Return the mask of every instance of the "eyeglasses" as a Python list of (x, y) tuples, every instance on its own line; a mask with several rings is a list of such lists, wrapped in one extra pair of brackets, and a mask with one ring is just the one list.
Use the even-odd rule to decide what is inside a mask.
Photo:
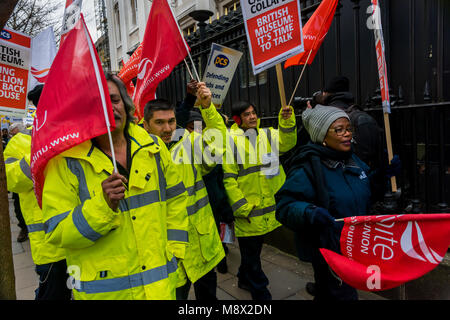
[(328, 130), (333, 131), (335, 132), (337, 136), (344, 136), (347, 131), (351, 133), (353, 133), (354, 129), (352, 126), (350, 126), (346, 128), (340, 127), (332, 128)]

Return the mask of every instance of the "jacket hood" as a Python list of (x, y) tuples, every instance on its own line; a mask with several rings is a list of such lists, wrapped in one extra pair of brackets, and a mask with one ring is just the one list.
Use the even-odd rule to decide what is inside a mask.
[(347, 108), (354, 103), (355, 100), (353, 94), (350, 92), (338, 92), (333, 94), (326, 99), (325, 103), (330, 106), (338, 107), (346, 109)]
[(337, 151), (327, 147), (309, 141), (308, 143), (303, 146), (299, 148), (298, 154), (289, 159), (289, 166), (290, 168), (288, 174), (293, 170), (300, 167), (312, 157), (317, 157), (321, 159), (329, 159), (337, 161), (342, 160), (346, 160), (351, 157), (353, 153), (353, 149), (348, 152)]

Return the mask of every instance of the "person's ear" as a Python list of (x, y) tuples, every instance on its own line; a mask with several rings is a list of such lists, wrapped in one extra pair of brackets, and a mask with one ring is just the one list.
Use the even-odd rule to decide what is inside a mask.
[(149, 132), (150, 128), (148, 123), (145, 119), (143, 122), (143, 126), (146, 131)]

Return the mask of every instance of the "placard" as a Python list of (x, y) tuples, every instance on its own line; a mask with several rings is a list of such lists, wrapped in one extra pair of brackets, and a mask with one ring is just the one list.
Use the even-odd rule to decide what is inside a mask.
[(298, 0), (241, 0), (241, 4), (249, 47), (253, 70), (255, 75), (287, 59), (304, 51), (300, 5)]
[(214, 43), (212, 45), (211, 52), (202, 81), (206, 83), (206, 86), (212, 91), (212, 102), (217, 108), (221, 108), (224, 101), (235, 72), (241, 58), (242, 52)]
[(0, 33), (0, 114), (22, 118), (26, 116), (27, 98), (31, 51), (31, 37), (22, 33), (5, 28)]

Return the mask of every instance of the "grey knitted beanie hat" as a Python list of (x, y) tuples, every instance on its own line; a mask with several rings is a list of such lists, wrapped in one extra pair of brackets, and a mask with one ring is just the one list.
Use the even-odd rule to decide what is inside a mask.
[(322, 143), (326, 136), (327, 132), (329, 128), (333, 122), (340, 118), (346, 118), (350, 121), (349, 117), (346, 112), (338, 108), (320, 105), (316, 105), (314, 108), (310, 108), (303, 111), (302, 116), (303, 125), (309, 134), (311, 139), (315, 143)]

